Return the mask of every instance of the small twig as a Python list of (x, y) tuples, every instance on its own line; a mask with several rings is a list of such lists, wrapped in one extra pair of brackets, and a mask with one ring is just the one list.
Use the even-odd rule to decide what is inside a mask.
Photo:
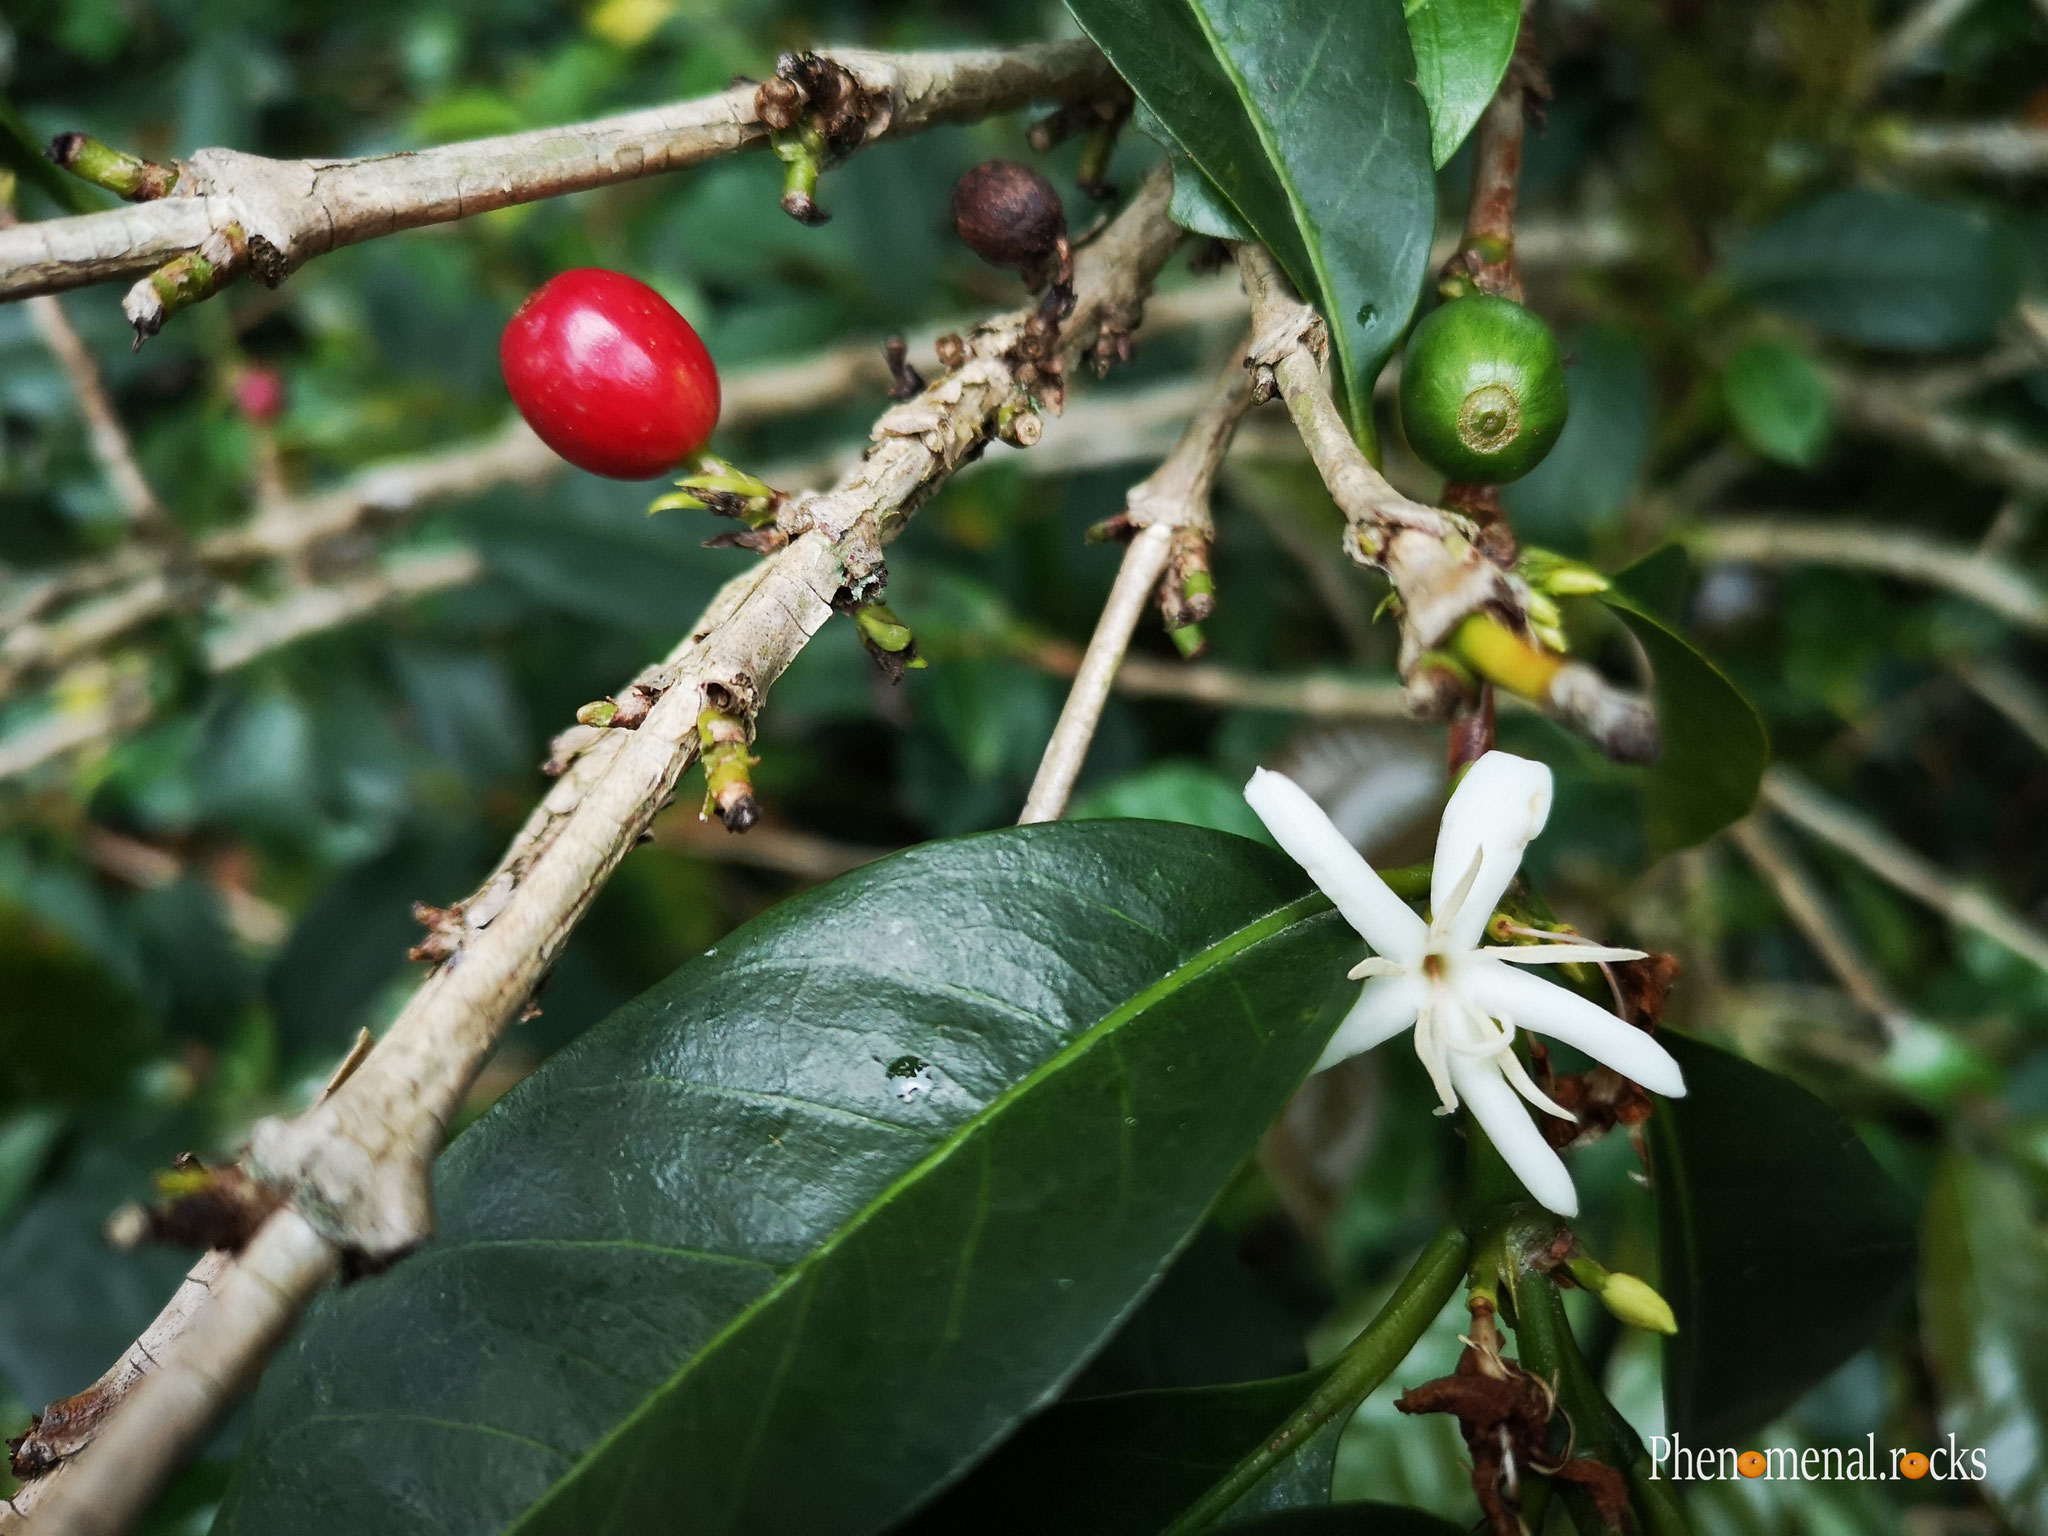
[(1753, 516), (1721, 519), (1677, 531), (1691, 549), (1709, 559), (1769, 565), (1817, 564), (1880, 572), (1898, 579), (1946, 589), (1979, 603), (2025, 629), (2048, 634), (2048, 590), (2015, 564), (1983, 555), (1974, 549), (1887, 526)]
[(1515, 52), (1495, 93), (1474, 129), (1472, 182), (1463, 237), (1456, 252), (1441, 267), (1441, 280), (1448, 286), (1462, 280), (1481, 291), (1520, 301), (1524, 294), (1517, 261), (1517, 210), (1527, 117), (1533, 101), (1539, 108), (1551, 95), (1537, 50), (1531, 16), (1532, 0), (1525, 0)]
[(1845, 428), (1917, 447), (1945, 461), (1972, 478), (2010, 486), (2033, 494), (2048, 495), (2048, 454), (2028, 438), (2001, 425), (1977, 421), (1930, 407), (1912, 386), (1866, 374), (1854, 374), (1838, 369), (1823, 369), (1837, 416)]
[(1023, 825), (1057, 819), (1064, 810), (1129, 641), (1166, 568), (1173, 530), (1162, 524), (1141, 530), (1129, 543), (1114, 583), (1041, 760), (1019, 819)]
[(823, 882), (890, 854), (893, 849), (846, 843), (791, 828), (762, 824), (754, 826), (745, 836), (735, 837), (691, 812), (661, 815), (652, 827), (655, 845), (679, 854), (718, 863), (738, 864), (784, 874), (809, 882)]
[(2014, 495), (2006, 499), (1975, 547), (1978, 557), (1988, 559), (2002, 559), (2013, 555), (2032, 532), (2040, 510), (2040, 504), (2027, 497)]
[(2048, 934), (1989, 894), (1966, 884), (1907, 846), (1864, 814), (1832, 799), (1788, 767), (1774, 766), (1766, 771), (1762, 785), (1762, 801), (1799, 827), (1856, 860), (1877, 877), (1934, 910), (1952, 922), (1993, 940), (2041, 969), (2048, 972)]
[(1731, 826), (1729, 835), (1761, 877), (1772, 887), (1787, 915), (1846, 990), (1873, 1017), (1889, 1038), (1898, 1039), (1907, 1027), (1907, 1016), (1886, 984), (1857, 947), (1824, 893), (1759, 815), (1753, 815)]
[(1186, 533), (1206, 539), (1212, 483), (1237, 425), (1252, 403), (1240, 346), (1209, 392), (1209, 397), (1164, 462), (1128, 493), (1126, 519), (1136, 529), (1029, 791), (1019, 823), (1047, 822), (1062, 816), (1139, 617), (1167, 571), (1176, 538)]
[(2025, 178), (2048, 174), (2048, 129), (2018, 123), (1923, 124), (1902, 125), (1877, 137), (1878, 150), (1889, 162), (1910, 170), (1953, 171), (2008, 178)]
[[(273, 285), (310, 258), (356, 242), (523, 203), (687, 168), (721, 156), (766, 146), (769, 131), (756, 115), (756, 88), (747, 83), (712, 96), (593, 121), (426, 149), (354, 159), (275, 160), (225, 149), (202, 149), (177, 165), (178, 181), (170, 196), (105, 212), (45, 221), (0, 233), (0, 300), (144, 275), (198, 250), (215, 234), (232, 228), (247, 233), (247, 261), (260, 279)], [(951, 53), (895, 54), (833, 49), (827, 55), (861, 82), (868, 109), (860, 144), (917, 133), (938, 123), (982, 118), (1042, 101), (1100, 95), (1116, 78), (1091, 43), (1073, 41)]]
[(384, 609), (427, 594), (469, 584), (484, 575), (483, 561), (472, 549), (456, 548), (395, 554), (366, 575), (340, 582), (305, 586), (264, 607), (249, 610), (207, 636), (203, 647), (208, 670), (219, 675), (239, 669), (254, 659), (311, 634), (336, 628)]
[[(113, 487), (126, 519), (134, 526), (161, 526), (165, 521), (164, 510), (138, 468), (127, 433), (108, 396), (97, 365), (55, 297), (41, 295), (27, 304), (33, 326), (65, 372), (86, 423), (92, 450)], [(12, 204), (0, 188), (0, 233), (18, 226)]]
[[(160, 889), (186, 876), (189, 866), (175, 854), (96, 825), (89, 830), (86, 844), (88, 856), (97, 869), (141, 889)], [(257, 949), (273, 949), (282, 943), (291, 930), (290, 914), (237, 884), (217, 878), (209, 882), (220, 898), (231, 930), (245, 943)]]
[[(1325, 720), (1400, 720), (1408, 718), (1406, 692), (1397, 681), (1373, 682), (1334, 676), (1293, 677), (1246, 672), (1213, 664), (1185, 665), (1143, 657), (1127, 657), (1115, 678), (1114, 689), (1129, 696), (1180, 700), (1220, 708), (1241, 708), (1302, 715)], [(1080, 670), (1081, 652), (1065, 646), (1048, 646), (1029, 653), (1024, 659), (1047, 670), (1071, 678)]]
[[(247, 1378), (290, 1329), (306, 1296), (333, 1279), (339, 1254), (297, 1212), (285, 1207), (270, 1218), (232, 1261), (214, 1266), (202, 1259), (151, 1331), (162, 1336), (143, 1358), (149, 1362), (113, 1400), (95, 1434), (55, 1469), (27, 1485), (14, 1499), (15, 1514), (29, 1517), (34, 1536), (120, 1536), (149, 1505), (160, 1481), (140, 1454), (156, 1444), (193, 1445), (249, 1382)], [(0, 1529), (22, 1529), (15, 1518), (0, 1517)]]
[(206, 1253), (191, 1269), (158, 1316), (103, 1375), (83, 1391), (47, 1405), (14, 1451), (15, 1464), (26, 1469), (43, 1469), (24, 1483), (13, 1502), (17, 1514), (30, 1514), (41, 1497), (40, 1484), (61, 1473), (61, 1464), (90, 1442), (109, 1413), (155, 1365), (160, 1351), (187, 1326), (230, 1260), (227, 1252), (217, 1250)]
[(54, 296), (40, 296), (27, 302), (31, 320), (42, 340), (63, 366), (86, 422), (92, 450), (113, 487), (127, 521), (135, 527), (159, 527), (165, 523), (164, 511), (136, 463), (129, 439), (104, 388), (97, 365)]
[(1999, 658), (1979, 657), (1957, 657), (1950, 664), (1955, 673), (1981, 698), (1995, 709), (2044, 753), (2048, 755), (2048, 695), (2017, 668)]
[(1923, 0), (1873, 49), (1867, 61), (1858, 95), (1870, 95), (1888, 79), (1905, 68), (1924, 50), (1939, 40), (1976, 0)]
[(1249, 245), (1237, 247), (1238, 264), (1252, 302), (1255, 337), (1252, 353), (1254, 394), (1280, 394), (1329, 492), (1348, 522), (1347, 555), (1386, 574), (1401, 604), (1400, 671), (1416, 714), (1443, 719), (1467, 702), (1462, 686), (1445, 687), (1446, 672), (1425, 662), (1441, 647), (1461, 645), (1477, 624), (1489, 643), (1489, 654), (1471, 660), (1475, 670), (1529, 696), (1619, 761), (1649, 761), (1660, 745), (1655, 714), (1645, 701), (1615, 688), (1590, 667), (1550, 653), (1534, 636), (1527, 611), (1528, 593), (1520, 579), (1485, 556), (1471, 521), (1402, 496), (1360, 451), (1335, 404), (1324, 366), (1327, 349), (1322, 318), (1292, 294), (1268, 252)]

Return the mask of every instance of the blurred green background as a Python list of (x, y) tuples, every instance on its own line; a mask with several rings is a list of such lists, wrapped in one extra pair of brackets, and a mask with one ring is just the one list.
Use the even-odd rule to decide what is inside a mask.
[[(1767, 717), (1779, 760), (2036, 928), (2048, 915), (2048, 712), (2041, 703), (2043, 632), (1946, 590), (1831, 564), (1715, 561), (1711, 528), (1731, 511), (1933, 537), (2041, 587), (2048, 452), (2047, 160), (2029, 177), (1914, 164), (1888, 149), (1900, 121), (2048, 122), (2048, 15), (2029, 0), (1980, 0), (1906, 57), (1876, 62), (1907, 8), (1871, 0), (1607, 0), (1542, 8), (1556, 98), (1527, 158), (1525, 251), (1531, 300), (1567, 337), (1574, 416), (1557, 453), (1508, 497), (1521, 537), (1612, 568), (1682, 533), (1704, 550), (1688, 621)], [(398, 519), (264, 581), (341, 575), (392, 549), (475, 548), (487, 577), (209, 675), (198, 647), (209, 616), (167, 618), (86, 667), (0, 702), (0, 743), (126, 689), (144, 722), (0, 786), (0, 1417), (9, 1425), (96, 1377), (169, 1295), (185, 1257), (111, 1252), (101, 1223), (179, 1149), (227, 1152), (255, 1117), (304, 1104), (360, 1027), (381, 1028), (414, 984), (412, 906), (467, 894), (542, 792), (546, 738), (669, 646), (749, 553), (701, 548), (702, 522), (642, 513), (652, 489), (565, 472)], [(1650, 863), (1626, 778), (1541, 721), (1511, 717), (1502, 741), (1558, 767), (1559, 807), (1532, 864), (1555, 907), (1592, 933), (1675, 951), (1687, 967), (1671, 1019), (1791, 1073), (1843, 1108), (1927, 1217), (1942, 1288), (1906, 1300), (1878, 1340), (1766, 1437), (1773, 1444), (1929, 1444), (1961, 1415), (2000, 1437), (1993, 1487), (1745, 1485), (1701, 1497), (1714, 1532), (2048, 1530), (2048, 1262), (2035, 1203), (2048, 1189), (2048, 974), (1782, 821)], [(990, 154), (1038, 159), (1085, 225), (1073, 145), (1032, 158), (1018, 119), (877, 146), (826, 177), (823, 229), (785, 218), (765, 155), (370, 242), (315, 261), (275, 292), (242, 284), (131, 355), (114, 288), (67, 296), (157, 494), (193, 534), (247, 518), (260, 493), (313, 490), (365, 465), (469, 442), (507, 419), (496, 336), (523, 295), (567, 266), (616, 266), (656, 284), (696, 323), (725, 374), (1010, 307), (1022, 294), (954, 241), (945, 214), (954, 177)], [(695, 818), (696, 778), (604, 893), (477, 1095), (477, 1108), (564, 1041), (771, 902), (869, 852), (1013, 820), (1066, 687), (1050, 658), (1086, 639), (1119, 555), (1085, 539), (1178, 429), (1157, 403), (1209, 375), (1243, 325), (1228, 282), (1175, 265), (1164, 284), (1206, 319), (1141, 337), (1136, 366), (1076, 392), (1073, 436), (1047, 433), (1047, 467), (1000, 449), (928, 507), (890, 555), (891, 598), (932, 664), (890, 688), (844, 624), (829, 625), (775, 690), (761, 721), (757, 851)], [(1057, 8), (605, 0), (595, 4), (10, 0), (0, 26), (0, 85), (37, 137), (75, 128), (160, 159), (216, 143), (278, 156), (368, 154), (556, 123), (719, 89), (794, 45), (951, 46), (1071, 33)], [(1090, 1372), (1095, 1386), (1222, 1381), (1292, 1368), (1370, 1301), (1447, 1208), (1456, 1168), (1411, 1058), (1390, 1050), (1316, 1083), (1147, 1311)], [(1250, 831), (1236, 788), (1254, 762), (1289, 765), (1378, 857), (1425, 852), (1442, 778), (1440, 731), (1118, 696), (1082, 780), (1081, 813), (1167, 816)], [(1337, 515), (1282, 432), (1252, 431), (1221, 483), (1211, 662), (1257, 675), (1391, 677), (1393, 626), (1369, 621), (1384, 588), (1336, 555)], [(17, 304), (0, 308), (0, 594), (122, 542), (123, 521), (63, 371)], [(1338, 1491), (1473, 1513), (1450, 1422), (1399, 1420), (1382, 1394), (1345, 1439)], [(769, 477), (855, 449), (885, 402), (879, 384), (836, 407), (725, 435), (720, 451)], [(1600, 1146), (1586, 1230), (1616, 1265), (1652, 1272), (1647, 1204), (1619, 1136)], [(1583, 1324), (1617, 1400), (1646, 1432), (1659, 1422), (1656, 1350), (1593, 1313)], [(1864, 980), (1859, 995), (1791, 919), (1778, 854), (1823, 898)], [(232, 1424), (160, 1510), (157, 1529), (202, 1528), (235, 1438)], [(1864, 392), (2009, 443), (2013, 452), (1873, 426)], [(237, 380), (274, 369), (288, 402), (273, 427), (236, 408)], [(1451, 1317), (1396, 1380), (1447, 1372), (1458, 1350)], [(1436, 489), (1391, 433), (1393, 475), (1420, 495)], [(1595, 655), (1620, 643), (1591, 608), (1570, 618)], [(1115, 173), (1129, 187), (1157, 152), (1129, 134)], [(1463, 155), (1441, 177), (1448, 230), (1462, 205)], [(59, 211), (25, 185), (24, 219)], [(1173, 656), (1150, 619), (1139, 651)]]

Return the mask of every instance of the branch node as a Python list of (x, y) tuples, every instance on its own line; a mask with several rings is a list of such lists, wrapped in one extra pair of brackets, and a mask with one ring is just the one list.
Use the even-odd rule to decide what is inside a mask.
[(169, 194), (179, 181), (179, 170), (116, 149), (89, 135), (69, 131), (53, 137), (45, 152), (50, 161), (82, 180), (116, 194), (124, 200), (137, 203), (156, 200)]
[(891, 685), (899, 683), (907, 670), (925, 669), (928, 664), (920, 652), (913, 632), (888, 606), (878, 601), (870, 601), (853, 608), (853, 614), (858, 634), (863, 644)]
[(715, 812), (730, 833), (745, 832), (759, 820), (760, 811), (751, 780), (751, 768), (760, 760), (748, 753), (749, 735), (747, 722), (739, 713), (707, 702), (699, 715), (697, 725), (700, 757), (705, 768), (706, 796), (700, 820)]
[(131, 1204), (118, 1209), (107, 1222), (106, 1237), (116, 1249), (133, 1250), (149, 1243), (238, 1253), (267, 1218), (283, 1203), (280, 1195), (233, 1164), (208, 1167), (189, 1151), (176, 1157), (172, 1168), (155, 1176), (157, 1199), (152, 1205)]
[(891, 376), (891, 385), (887, 397), (898, 402), (914, 398), (923, 392), (927, 386), (921, 374), (908, 360), (908, 346), (904, 337), (899, 333), (888, 336), (884, 343), (885, 361)]
[(238, 275), (249, 259), (249, 243), (241, 224), (229, 224), (211, 233), (197, 249), (172, 260), (132, 287), (123, 302), (123, 309), (135, 332), (134, 347), (137, 351), (147, 339), (159, 333), (171, 315), (211, 296)]

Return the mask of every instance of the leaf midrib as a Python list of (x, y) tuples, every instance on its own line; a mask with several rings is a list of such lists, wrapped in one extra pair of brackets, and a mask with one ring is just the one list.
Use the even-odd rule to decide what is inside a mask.
[(838, 1227), (829, 1237), (742, 1309), (701, 1348), (609, 1430), (504, 1529), (507, 1536), (520, 1531), (651, 1412), (685, 1384), (690, 1375), (786, 1293), (807, 1282), (819, 1266), (900, 1195), (949, 1160), (1012, 1103), (1062, 1071), (1144, 1012), (1226, 961), (1329, 906), (1328, 898), (1313, 892), (1225, 935), (1108, 1013), (1047, 1060), (1008, 1087)]
[[(1232, 83), (1245, 114), (1266, 153), (1267, 160), (1288, 201), (1301, 241), (1321, 291), (1322, 309), (1334, 312), (1338, 302), (1334, 282), (1324, 255), (1323, 246), (1270, 125), (1253, 100), (1247, 82), (1213, 26), (1205, 7), (1196, 0), (1185, 0), (1219, 64)], [(1347, 402), (1360, 386), (1356, 379), (1347, 318), (1333, 313), (1325, 315), (1339, 358)], [(1296, 92), (1306, 88), (1309, 76), (1306, 70)]]

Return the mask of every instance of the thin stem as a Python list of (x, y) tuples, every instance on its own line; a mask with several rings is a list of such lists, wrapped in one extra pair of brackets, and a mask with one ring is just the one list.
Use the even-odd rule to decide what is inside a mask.
[[(127, 520), (135, 526), (155, 526), (164, 523), (164, 510), (138, 467), (127, 433), (107, 394), (97, 364), (55, 297), (46, 295), (28, 301), (31, 324), (66, 374), (87, 426), (91, 448), (113, 488)], [(0, 197), (0, 232), (14, 227), (17, 221), (11, 205)]]
[(1452, 1296), (1464, 1278), (1471, 1245), (1462, 1229), (1452, 1222), (1434, 1236), (1375, 1317), (1345, 1351), (1324, 1381), (1272, 1436), (1184, 1512), (1166, 1531), (1164, 1536), (1187, 1536), (1219, 1519), (1276, 1466), (1301, 1448), (1320, 1428), (1353, 1410), (1393, 1372)]
[(1923, 0), (1872, 50), (1857, 94), (1868, 95), (1909, 64), (1915, 56), (1938, 41), (1976, 0)]
[(1446, 280), (1462, 276), (1482, 291), (1520, 301), (1523, 293), (1516, 253), (1518, 199), (1529, 95), (1547, 100), (1549, 93), (1536, 52), (1530, 16), (1532, 5), (1526, 0), (1515, 52), (1495, 94), (1475, 127), (1472, 181), (1463, 240), (1444, 270)]
[(1055, 820), (1064, 812), (1122, 660), (1139, 620), (1167, 566), (1173, 529), (1161, 523), (1141, 530), (1131, 541), (1038, 768), (1019, 819), (1020, 825)]
[(1679, 539), (1706, 558), (1774, 566), (1808, 564), (1874, 571), (1902, 580), (1944, 589), (1968, 598), (2033, 633), (2048, 634), (2048, 589), (2023, 568), (1966, 546), (1890, 527), (1774, 516), (1725, 518), (1680, 531)]
[(1905, 1028), (1905, 1013), (1884, 981), (1861, 953), (1822, 890), (1773, 832), (1761, 815), (1753, 815), (1732, 825), (1729, 835), (1762, 878), (1770, 885), (1793, 923), (1848, 992), (1876, 1020), (1889, 1038), (1897, 1039)]
[(1987, 892), (1967, 885), (1906, 845), (1864, 814), (1840, 803), (1788, 768), (1773, 765), (1763, 777), (1762, 792), (1764, 802), (1804, 830), (1850, 856), (1878, 878), (1931, 907), (1953, 923), (1983, 935), (2048, 972), (2048, 934)]
[(1970, 689), (1995, 709), (2044, 753), (2048, 753), (2048, 696), (2014, 666), (1996, 658), (1966, 657), (1951, 661), (1951, 667)]
[(1214, 478), (1238, 423), (1252, 402), (1243, 362), (1246, 346), (1238, 347), (1213, 385), (1205, 402), (1167, 458), (1128, 494), (1126, 518), (1137, 528), (1044, 753), (1019, 820), (1024, 824), (1054, 820), (1064, 812), (1120, 665), (1145, 606), (1166, 573), (1179, 535), (1205, 538), (1210, 528), (1209, 501)]

